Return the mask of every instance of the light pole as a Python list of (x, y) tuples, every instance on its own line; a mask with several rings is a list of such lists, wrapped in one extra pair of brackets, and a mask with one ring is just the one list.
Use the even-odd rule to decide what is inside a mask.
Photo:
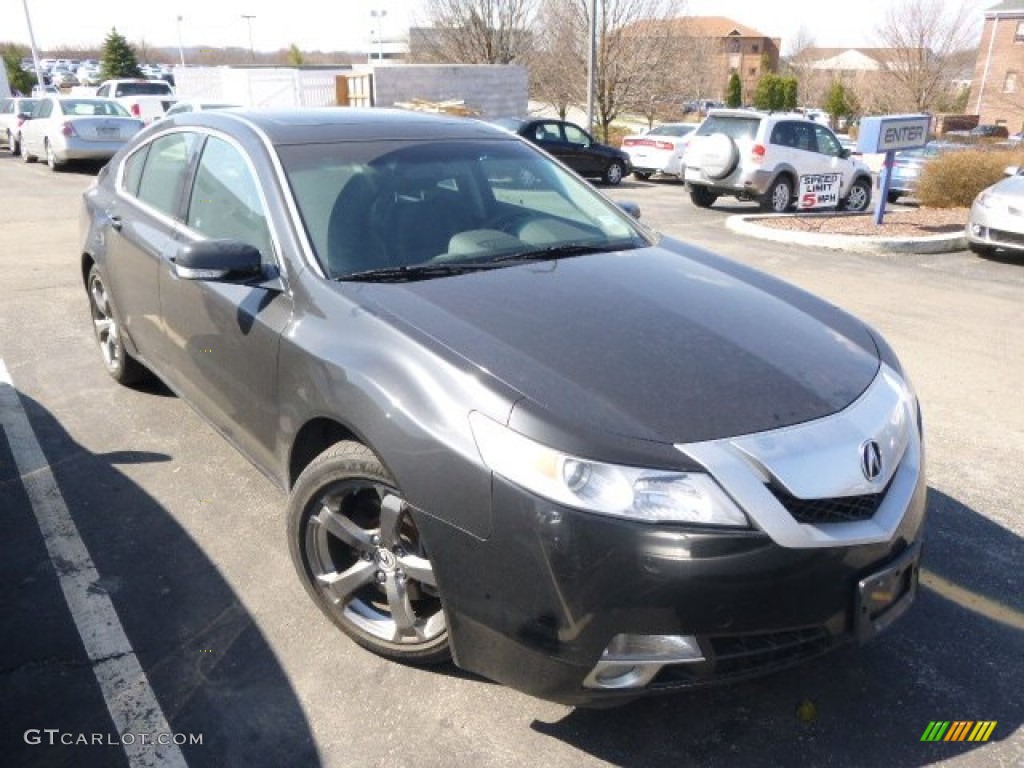
[(587, 131), (592, 134), (594, 129), (595, 95), (597, 47), (597, 0), (590, 0), (589, 5), (588, 52), (587, 105)]
[(180, 63), (183, 68), (186, 66), (182, 43), (181, 26), (183, 19), (182, 15), (177, 15), (177, 29), (178, 43)]
[(42, 88), (45, 84), (44, 77), (38, 54), (38, 50), (36, 44), (30, 16), (27, 0), (23, 0), (23, 6), (27, 24), (35, 71), (36, 73), (38, 85)]
[(382, 27), (382, 20), (387, 14), (387, 10), (371, 10), (370, 13), (371, 17), (376, 19), (377, 23), (377, 38), (378, 58), (379, 62), (383, 60)]
[(251, 61), (255, 62), (255, 57), (253, 44), (252, 27), (252, 22), (256, 15), (242, 14), (241, 17), (247, 21), (248, 25), (249, 41)]

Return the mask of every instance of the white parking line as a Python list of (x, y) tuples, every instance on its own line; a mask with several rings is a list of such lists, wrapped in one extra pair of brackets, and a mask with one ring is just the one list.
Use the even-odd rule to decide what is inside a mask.
[[(126, 636), (109, 596), (95, 586), (99, 576), (87, 549), (80, 537), (50, 468), (31, 427), (4, 362), (0, 358), (0, 425), (5, 433), (23, 485), (29, 498), (67, 604), (81, 638), (130, 765), (134, 767), (172, 768), (187, 766), (180, 750), (172, 741), (171, 730), (139, 661)], [(157, 740), (171, 741), (161, 745)]]

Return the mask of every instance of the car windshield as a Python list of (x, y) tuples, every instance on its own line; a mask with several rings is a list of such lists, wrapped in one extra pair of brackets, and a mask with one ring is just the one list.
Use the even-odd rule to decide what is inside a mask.
[(728, 115), (712, 115), (707, 117), (698, 129), (695, 135), (706, 136), (718, 133), (724, 134), (735, 140), (745, 140), (752, 139), (756, 133), (761, 119), (757, 117), (747, 117)]
[(61, 110), (65, 115), (76, 116), (107, 116), (130, 117), (129, 112), (120, 104), (114, 101), (77, 99), (65, 99), (61, 101)]
[(598, 194), (590, 185), (564, 170), (543, 154), (515, 140), (392, 142), (357, 142), (281, 146), (278, 150), (313, 249), (328, 278), (339, 279), (376, 272), (420, 269), (420, 277), (436, 277), (462, 270), (493, 268), (520, 260), (546, 259), (645, 246), (650, 243), (627, 214)]
[(695, 130), (696, 125), (684, 125), (668, 124), (656, 127), (649, 131), (646, 135), (656, 135), (680, 137), (685, 136)]

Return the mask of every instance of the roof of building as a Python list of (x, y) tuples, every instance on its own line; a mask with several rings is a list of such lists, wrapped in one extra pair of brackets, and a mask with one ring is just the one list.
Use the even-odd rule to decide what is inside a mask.
[(704, 38), (747, 38), (772, 39), (760, 31), (725, 17), (717, 16), (682, 16), (664, 21), (652, 20), (639, 21), (630, 26), (633, 31), (640, 34), (671, 24), (672, 32), (681, 36)]
[(1003, 0), (1003, 1), (985, 11), (985, 16), (991, 16), (997, 14), (1024, 13), (1024, 0)]

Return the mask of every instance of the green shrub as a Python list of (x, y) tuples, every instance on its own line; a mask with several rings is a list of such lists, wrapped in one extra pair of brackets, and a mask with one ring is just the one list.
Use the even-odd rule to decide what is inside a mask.
[(1024, 152), (1013, 150), (960, 150), (948, 152), (931, 160), (924, 166), (917, 193), (922, 205), (937, 208), (968, 207), (979, 192), (1003, 178), (1007, 166), (1024, 164)]

